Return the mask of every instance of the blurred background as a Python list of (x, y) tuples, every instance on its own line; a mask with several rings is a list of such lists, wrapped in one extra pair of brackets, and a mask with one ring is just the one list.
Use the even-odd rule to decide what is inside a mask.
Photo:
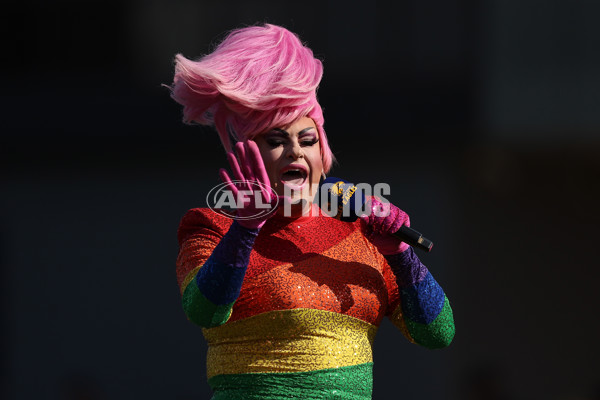
[(331, 145), (339, 162), (331, 174), (356, 182), (388, 182), (393, 189), (389, 199), (411, 215), (412, 225), (435, 242), (433, 253), (419, 254), (451, 299), (458, 331), (451, 347), (433, 352), (410, 344), (385, 320), (375, 342), (374, 399), (525, 399), (596, 400), (600, 398), (598, 295), (599, 264), (597, 251), (600, 193), (600, 3), (596, 1), (520, 0), (415, 0), (356, 2), (335, 0), (275, 1), (130, 0), (70, 1), (6, 1), (2, 11), (0, 223), (2, 399), (210, 399), (205, 373), (205, 346), (200, 329), (185, 320), (175, 279), (176, 232), (180, 218), (190, 208), (204, 206), (207, 191), (219, 182), (217, 172), (226, 163), (216, 133), (181, 124), (181, 110), (162, 85), (171, 83), (176, 52), (193, 59), (209, 52), (228, 30), (256, 23), (278, 23), (297, 33), (324, 63), (325, 73), (319, 93)]

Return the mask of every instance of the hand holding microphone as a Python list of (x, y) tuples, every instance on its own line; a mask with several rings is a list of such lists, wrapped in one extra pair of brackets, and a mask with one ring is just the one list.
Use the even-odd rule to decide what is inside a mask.
[(410, 245), (405, 243), (402, 238), (394, 235), (403, 226), (410, 227), (410, 221), (409, 216), (402, 210), (390, 203), (383, 203), (378, 198), (373, 196), (366, 200), (367, 207), (366, 208), (367, 213), (359, 216), (365, 228), (367, 238), (376, 246), (381, 254), (386, 255), (398, 254), (405, 251)]
[[(328, 205), (337, 204), (334, 217), (343, 221), (352, 222), (360, 218), (366, 226), (367, 233), (369, 240), (378, 247), (379, 251), (385, 255), (397, 254), (407, 249), (408, 245), (430, 252), (434, 244), (415, 229), (410, 228), (410, 221), (408, 215), (397, 207), (390, 203), (384, 203), (379, 198), (371, 196), (366, 199), (362, 196), (356, 196), (356, 186), (342, 179), (330, 177), (323, 182), (322, 186), (328, 188), (326, 195)], [(367, 212), (362, 215), (356, 213), (360, 208)], [(356, 205), (357, 197), (360, 204)], [(320, 190), (322, 196), (324, 191)]]

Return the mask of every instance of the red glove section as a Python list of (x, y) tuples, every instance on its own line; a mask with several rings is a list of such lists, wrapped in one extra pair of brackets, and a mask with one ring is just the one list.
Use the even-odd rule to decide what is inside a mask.
[(376, 197), (372, 197), (369, 201), (367, 209), (370, 213), (360, 217), (368, 239), (374, 244), (383, 255), (389, 255), (401, 253), (410, 246), (391, 234), (399, 230), (403, 225), (410, 226), (409, 216), (402, 210), (390, 203), (383, 203)]

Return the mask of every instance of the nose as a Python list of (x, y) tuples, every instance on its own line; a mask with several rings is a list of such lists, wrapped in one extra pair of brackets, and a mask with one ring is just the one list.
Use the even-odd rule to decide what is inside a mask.
[(290, 141), (290, 146), (288, 150), (288, 157), (290, 157), (295, 160), (303, 157), (303, 151), (301, 146), (300, 145), (299, 141), (295, 140)]

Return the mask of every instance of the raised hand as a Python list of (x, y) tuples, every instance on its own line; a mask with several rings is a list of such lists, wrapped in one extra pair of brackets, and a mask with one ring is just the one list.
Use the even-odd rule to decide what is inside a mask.
[(220, 169), (219, 174), (222, 180), (233, 194), (236, 199), (241, 199), (242, 207), (237, 209), (236, 215), (238, 223), (246, 228), (253, 229), (261, 228), (269, 217), (273, 215), (279, 199), (271, 187), (269, 179), (258, 147), (254, 141), (249, 140), (244, 142), (239, 142), (234, 146), (237, 157), (231, 152), (226, 155), (236, 181), (231, 179), (225, 169)]
[(410, 226), (410, 220), (408, 215), (402, 210), (390, 203), (383, 203), (377, 197), (373, 197), (368, 200), (368, 213), (360, 217), (365, 228), (367, 238), (374, 244), (383, 255), (389, 255), (401, 253), (410, 246), (391, 234), (398, 231), (403, 225)]

